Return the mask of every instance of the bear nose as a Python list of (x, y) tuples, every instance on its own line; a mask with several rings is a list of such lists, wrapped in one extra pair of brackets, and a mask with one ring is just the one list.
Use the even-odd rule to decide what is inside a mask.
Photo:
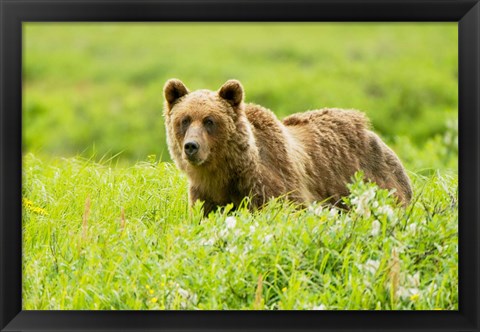
[(197, 142), (193, 141), (185, 143), (184, 148), (186, 154), (190, 157), (197, 153), (199, 149), (199, 145)]

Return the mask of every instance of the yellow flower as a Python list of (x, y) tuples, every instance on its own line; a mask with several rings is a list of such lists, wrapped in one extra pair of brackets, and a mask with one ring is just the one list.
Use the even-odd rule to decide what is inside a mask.
[(411, 294), (410, 299), (411, 301), (415, 301), (419, 298), (419, 294), (417, 293), (416, 293), (412, 295)]
[(165, 288), (165, 283), (163, 281), (160, 286), (163, 288), (164, 286)]
[(145, 289), (150, 289), (150, 286), (148, 285), (144, 286), (147, 288)]
[(36, 207), (33, 202), (25, 198), (22, 198), (22, 202), (25, 207), (31, 211), (41, 215), (48, 215), (47, 211), (44, 209), (40, 207)]
[(434, 310), (444, 310), (441, 308), (434, 308)]
[(282, 292), (286, 292), (287, 291), (287, 287), (283, 287), (285, 288), (282, 288)]
[(38, 207), (36, 207), (31, 210), (39, 214), (46, 215), (48, 214), (45, 209)]
[(149, 291), (150, 294), (153, 294), (154, 292), (151, 288)]
[(33, 202), (25, 198), (22, 198), (22, 203), (23, 201), (24, 206), (29, 207), (33, 206), (34, 205)]
[(150, 300), (152, 301), (150, 302), (155, 303), (159, 300), (155, 297)]

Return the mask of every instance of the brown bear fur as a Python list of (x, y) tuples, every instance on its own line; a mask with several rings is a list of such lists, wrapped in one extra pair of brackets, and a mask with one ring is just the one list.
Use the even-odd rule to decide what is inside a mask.
[[(198, 200), (203, 201), (205, 215), (217, 207), (232, 203), (236, 206), (246, 197), (250, 197), (252, 208), (260, 207), (270, 198), (282, 196), (301, 204), (326, 200), (335, 203), (348, 193), (347, 185), (356, 171), (362, 170), (366, 178), (375, 182), (382, 188), (393, 189), (400, 202), (406, 204), (411, 200), (412, 192), (409, 179), (398, 157), (376, 134), (369, 130), (369, 124), (365, 116), (356, 110), (324, 109), (290, 115), (281, 122), (270, 110), (258, 105), (244, 103), (243, 86), (237, 80), (229, 80), (216, 92), (207, 90), (189, 91), (182, 82), (171, 78), (164, 87), (165, 103), (164, 113), (169, 151), (177, 166), (186, 173), (189, 180), (189, 197), (192, 204)], [(195, 142), (188, 148), (195, 152), (188, 158), (185, 145), (190, 142)]]

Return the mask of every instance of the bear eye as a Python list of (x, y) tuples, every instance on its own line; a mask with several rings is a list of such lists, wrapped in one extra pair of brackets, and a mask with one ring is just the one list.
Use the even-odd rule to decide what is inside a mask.
[(190, 118), (188, 117), (184, 118), (183, 118), (181, 122), (182, 127), (184, 127), (188, 126), (190, 122)]
[(212, 127), (214, 123), (213, 121), (210, 117), (206, 117), (208, 118), (205, 118), (203, 122), (205, 126), (211, 127), (211, 125)]

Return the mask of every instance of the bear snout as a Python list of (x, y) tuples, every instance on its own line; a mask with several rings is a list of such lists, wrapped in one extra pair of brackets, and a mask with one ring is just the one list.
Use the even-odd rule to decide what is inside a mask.
[(195, 141), (190, 141), (186, 143), (185, 142), (184, 149), (185, 153), (189, 159), (190, 159), (196, 155), (199, 150), (199, 144)]

